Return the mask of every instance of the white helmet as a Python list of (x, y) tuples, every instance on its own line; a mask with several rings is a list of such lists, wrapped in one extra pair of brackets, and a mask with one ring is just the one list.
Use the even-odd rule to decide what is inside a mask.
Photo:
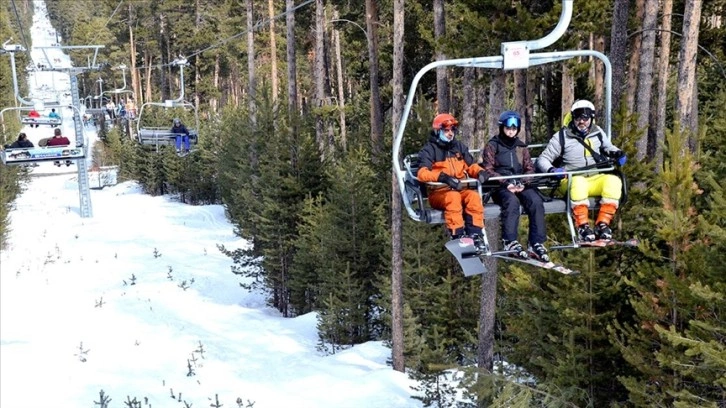
[[(589, 134), (593, 124), (595, 115), (595, 107), (589, 100), (579, 100), (574, 102), (571, 108), (571, 120), (569, 125), (571, 130), (575, 133), (583, 137), (587, 136)], [(587, 127), (580, 129), (577, 125), (576, 120), (583, 117), (590, 119)]]
[(571, 111), (573, 119), (584, 114), (593, 119), (595, 115), (595, 107), (590, 101), (586, 100), (579, 100), (574, 102), (571, 108)]

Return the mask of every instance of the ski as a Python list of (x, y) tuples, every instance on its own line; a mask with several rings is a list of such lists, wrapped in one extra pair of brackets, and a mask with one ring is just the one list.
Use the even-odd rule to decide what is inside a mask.
[(616, 240), (606, 240), (602, 239), (590, 242), (586, 241), (578, 241), (575, 245), (571, 244), (561, 245), (554, 245), (550, 246), (550, 250), (561, 250), (565, 249), (586, 248), (600, 248), (616, 246), (633, 247), (637, 247), (640, 242), (638, 239), (633, 238), (622, 241)]
[(528, 264), (539, 267), (545, 269), (556, 271), (565, 275), (577, 275), (581, 272), (566, 267), (560, 264), (557, 264), (553, 262), (545, 262), (531, 258), (524, 258), (506, 255), (492, 254), (492, 256), (501, 259), (508, 261), (514, 261)]
[(471, 276), (488, 272), (482, 261), (482, 257), (490, 256), (509, 261), (515, 261), (525, 263), (545, 269), (556, 271), (565, 275), (578, 275), (580, 272), (552, 262), (545, 262), (531, 258), (523, 258), (512, 256), (510, 252), (503, 251), (497, 252), (487, 253), (476, 247), (471, 238), (467, 237), (448, 241), (445, 245), (446, 249), (452, 253), (461, 267), (465, 276)]
[(633, 238), (623, 241), (602, 239), (590, 242), (584, 241), (579, 241), (578, 245), (582, 247), (599, 247), (620, 246), (637, 247), (640, 242), (638, 239)]

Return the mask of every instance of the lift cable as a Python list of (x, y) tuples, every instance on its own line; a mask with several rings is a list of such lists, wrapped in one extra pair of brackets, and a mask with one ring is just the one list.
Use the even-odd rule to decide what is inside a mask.
[(21, 19), (20, 19), (15, 2), (15, 0), (11, 0), (15, 16), (18, 23), (18, 31), (19, 31), (23, 41), (23, 45), (25, 48), (26, 52), (30, 53), (30, 47), (28, 46), (28, 42), (25, 36)]
[[(114, 11), (113, 11), (111, 15), (106, 22), (103, 27), (104, 28), (108, 26), (108, 24), (117, 12), (124, 1), (125, 0), (120, 0)], [(94, 44), (100, 33), (100, 30), (96, 35), (91, 42), (91, 44)]]

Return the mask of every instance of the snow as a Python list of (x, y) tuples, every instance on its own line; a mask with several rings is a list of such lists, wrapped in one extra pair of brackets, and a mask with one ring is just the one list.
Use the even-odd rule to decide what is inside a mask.
[[(0, 255), (0, 406), (9, 408), (66, 407), (100, 407), (100, 391), (111, 398), (107, 408), (126, 407), (128, 399), (141, 401), (144, 407), (209, 407), (217, 400), (225, 407), (247, 406), (249, 401), (256, 407), (421, 407), (421, 402), (412, 399), (414, 382), (386, 364), (391, 352), (380, 342), (365, 343), (331, 356), (317, 351), (316, 314), (285, 318), (266, 304), (264, 294), (245, 291), (239, 285), (241, 278), (231, 272), (232, 261), (216, 248), (220, 244), (231, 250), (248, 244), (235, 235), (221, 205), (189, 206), (177, 202), (171, 196), (153, 197), (143, 194), (137, 183), (131, 181), (91, 192), (93, 218), (80, 218), (77, 174), (54, 174), (71, 170), (43, 163), (32, 171), (47, 177), (33, 177), (10, 213), (11, 229), (8, 246)], [(42, 1), (35, 1), (36, 15), (32, 29), (34, 42), (50, 30)], [(74, 134), (69, 113), (64, 119), (64, 133)], [(25, 128), (29, 135), (41, 131)]]

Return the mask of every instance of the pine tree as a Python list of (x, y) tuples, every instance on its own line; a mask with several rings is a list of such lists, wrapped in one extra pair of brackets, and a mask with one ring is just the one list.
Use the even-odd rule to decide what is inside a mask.
[[(710, 212), (707, 204), (696, 210), (702, 191), (696, 182), (699, 167), (689, 149), (684, 149), (688, 142), (688, 135), (679, 131), (679, 126), (674, 123), (674, 130), (666, 133), (666, 146), (663, 166), (657, 177), (650, 181), (653, 200), (661, 204), (651, 209), (649, 219), (654, 235), (648, 246), (649, 259), (641, 263), (638, 268), (625, 282), (631, 287), (630, 302), (635, 312), (633, 322), (615, 321), (610, 331), (613, 341), (636, 373), (619, 377), (630, 393), (630, 402), (636, 406), (717, 406), (726, 400), (723, 391), (725, 364), (723, 341), (724, 335), (722, 313), (725, 307), (722, 265), (712, 262), (723, 249), (723, 239), (713, 242), (713, 237), (723, 237), (724, 231), (720, 225), (709, 222)], [(714, 191), (714, 195), (723, 195), (722, 191)]]

